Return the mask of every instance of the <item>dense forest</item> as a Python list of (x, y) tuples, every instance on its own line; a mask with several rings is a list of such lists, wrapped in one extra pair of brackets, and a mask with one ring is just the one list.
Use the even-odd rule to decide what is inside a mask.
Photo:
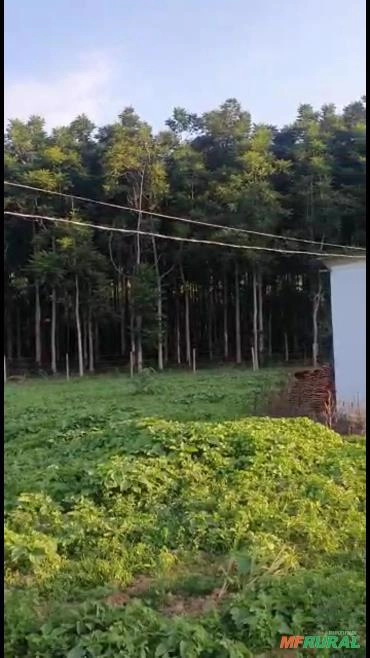
[[(130, 361), (137, 372), (149, 364), (162, 371), (168, 364), (190, 367), (195, 349), (197, 362), (254, 362), (254, 368), (272, 361), (305, 358), (318, 362), (327, 359), (330, 351), (330, 319), (328, 311), (328, 279), (319, 256), (285, 251), (356, 254), (331, 245), (365, 246), (366, 101), (365, 97), (338, 112), (333, 105), (325, 105), (317, 112), (309, 105), (300, 105), (295, 122), (282, 128), (253, 123), (250, 115), (234, 98), (200, 116), (176, 107), (164, 130), (157, 134), (129, 108), (124, 109), (115, 123), (98, 128), (85, 116), (78, 116), (71, 124), (47, 132), (43, 118), (33, 116), (26, 123), (12, 119), (6, 128), (4, 149), (5, 180), (29, 187), (4, 186), (4, 207), (7, 212), (68, 219), (68, 224), (4, 215), (5, 325), (4, 350), (9, 366), (23, 364), (32, 369), (55, 373), (65, 370), (67, 353), (72, 368), (81, 375), (109, 364), (127, 367)], [(98, 230), (91, 225), (130, 229), (134, 233)], [(197, 241), (161, 239), (160, 234)], [(236, 248), (228, 245), (263, 247), (270, 250)], [(83, 201), (74, 197), (83, 197), (113, 205)], [(203, 243), (207, 240), (225, 244), (216, 246)], [(176, 217), (197, 221), (179, 221)]]

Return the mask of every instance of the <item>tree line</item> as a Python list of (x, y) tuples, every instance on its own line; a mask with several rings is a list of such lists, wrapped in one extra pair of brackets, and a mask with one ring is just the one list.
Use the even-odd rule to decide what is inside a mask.
[[(308, 104), (299, 106), (295, 122), (282, 128), (253, 123), (250, 115), (235, 98), (200, 116), (176, 107), (163, 130), (157, 133), (128, 106), (114, 123), (98, 128), (83, 114), (69, 124), (47, 132), (42, 117), (32, 116), (26, 123), (14, 118), (7, 125), (4, 143), (5, 181), (69, 195), (65, 197), (30, 189), (4, 185), (5, 211), (64, 218), (82, 223), (57, 224), (43, 219), (30, 221), (4, 215), (5, 325), (3, 349), (9, 363), (26, 359), (38, 370), (64, 371), (66, 353), (81, 374), (94, 371), (104, 359), (112, 358), (139, 371), (148, 363), (162, 371), (167, 365), (191, 365), (193, 349), (200, 361), (252, 362), (256, 369), (276, 356), (289, 360), (293, 355), (310, 356), (315, 363), (328, 357), (330, 346), (330, 315), (328, 309), (328, 279), (318, 256), (280, 253), (284, 250), (344, 253), (326, 243), (365, 246), (366, 101), (365, 96), (338, 112), (333, 105), (325, 105), (317, 112)], [(268, 251), (206, 245), (201, 240), (272, 248)], [(133, 233), (101, 231), (84, 224), (130, 229)], [(214, 226), (178, 221), (158, 214), (197, 220)], [(160, 234), (200, 241), (192, 242), (159, 239)], [(74, 195), (113, 204), (101, 205), (77, 199)], [(263, 236), (241, 230), (272, 234)]]

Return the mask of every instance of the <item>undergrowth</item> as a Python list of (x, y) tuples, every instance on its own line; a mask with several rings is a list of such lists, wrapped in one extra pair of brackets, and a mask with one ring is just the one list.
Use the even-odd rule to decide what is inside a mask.
[[(240, 658), (270, 653), (279, 647), (280, 634), (318, 635), (334, 629), (357, 631), (364, 639), (364, 442), (353, 436), (350, 442), (308, 419), (278, 419), (256, 418), (223, 420), (218, 416), (222, 404), (227, 418), (231, 390), (218, 388), (201, 380), (189, 389), (173, 380), (171, 399), (174, 420), (169, 418), (170, 406), (159, 401), (170, 381), (160, 379), (152, 394), (127, 387), (121, 398), (118, 379), (104, 388), (104, 381), (74, 385), (49, 385), (7, 390), (5, 462), (6, 492), (5, 561), (5, 655), (9, 658), (92, 658), (96, 656), (136, 658)], [(198, 394), (200, 407), (209, 406), (212, 421), (195, 420)], [(146, 405), (152, 417), (140, 418), (139, 402), (144, 416)], [(182, 402), (191, 395), (193, 408)], [(241, 376), (234, 396), (239, 395)]]

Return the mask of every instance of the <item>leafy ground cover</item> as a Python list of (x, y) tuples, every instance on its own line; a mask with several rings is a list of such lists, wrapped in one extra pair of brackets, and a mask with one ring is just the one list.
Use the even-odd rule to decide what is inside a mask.
[(231, 372), (188, 375), (147, 376), (134, 382), (123, 377), (8, 385), (5, 396), (5, 555), (6, 657), (94, 658), (99, 656), (137, 658), (238, 658), (274, 654), (281, 634), (325, 634), (328, 630), (356, 630), (364, 639), (364, 442), (359, 438), (346, 439), (307, 419), (275, 419), (248, 417), (255, 409), (255, 398), (281, 378), (280, 372)]

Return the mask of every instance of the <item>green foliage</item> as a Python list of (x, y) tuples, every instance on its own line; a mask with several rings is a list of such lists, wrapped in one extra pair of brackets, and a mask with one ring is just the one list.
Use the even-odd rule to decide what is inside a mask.
[(156, 390), (156, 383), (155, 370), (151, 368), (145, 368), (136, 375), (134, 379), (132, 384), (133, 388), (133, 394), (137, 395), (148, 394), (154, 394)]
[(156, 332), (156, 299), (157, 287), (154, 268), (148, 264), (142, 264), (136, 267), (131, 281), (132, 303), (135, 313), (143, 319), (145, 330), (144, 335), (146, 344), (150, 346), (153, 342), (154, 336)]
[[(228, 249), (213, 249), (199, 241), (212, 240), (273, 248), (284, 245), (276, 240), (175, 221), (174, 217), (188, 217), (223, 226), (324, 242), (357, 245), (365, 244), (366, 120), (366, 97), (338, 111), (333, 105), (325, 105), (317, 112), (308, 103), (299, 106), (295, 121), (281, 129), (252, 122), (252, 118), (236, 99), (228, 99), (217, 108), (198, 116), (180, 107), (175, 108), (165, 130), (157, 134), (128, 106), (114, 122), (97, 130), (84, 114), (47, 134), (42, 117), (10, 121), (5, 132), (4, 157), (6, 178), (50, 192), (70, 193), (71, 198), (5, 186), (4, 201), (6, 210), (78, 220), (91, 225), (81, 229), (74, 225), (25, 222), (6, 216), (4, 242), (6, 317), (6, 354), (8, 359), (25, 357), (49, 360), (56, 349), (76, 361), (78, 322), (71, 323), (76, 304), (75, 281), (78, 276), (78, 305), (83, 337), (96, 364), (101, 354), (128, 359), (128, 345), (136, 343), (137, 370), (141, 369), (141, 354), (145, 361), (156, 356), (160, 370), (164, 361), (181, 362), (193, 346), (199, 356), (208, 352), (209, 358), (234, 358), (238, 351), (236, 333), (232, 328), (235, 314), (235, 261)], [(238, 251), (242, 316), (242, 359), (250, 359), (249, 333), (253, 323), (253, 276), (258, 262), (263, 327), (260, 331), (260, 364), (269, 350), (282, 355), (286, 347), (301, 357), (312, 351), (312, 261), (306, 255), (282, 259), (272, 252)], [(331, 321), (326, 299), (318, 315), (320, 354), (325, 361), (330, 354), (324, 334)], [(144, 234), (152, 229), (156, 233), (196, 239), (193, 244), (149, 238)], [(141, 235), (102, 232), (92, 229), (95, 224), (143, 231)], [(11, 282), (30, 273), (30, 284), (21, 297)], [(40, 340), (30, 341), (22, 328), (33, 324)], [(35, 291), (40, 301), (40, 321), (34, 324)], [(76, 197), (92, 198), (109, 205), (86, 204)], [(53, 330), (44, 322), (53, 303)], [(95, 331), (87, 339), (86, 321)], [(185, 310), (184, 281), (190, 306)], [(153, 211), (173, 218), (150, 217)], [(122, 205), (145, 213), (122, 211)]]
[[(318, 634), (334, 629), (352, 629), (364, 636), (364, 520), (365, 480), (364, 441), (354, 437), (349, 443), (331, 431), (306, 419), (280, 420), (245, 418), (247, 402), (240, 408), (237, 396), (244, 381), (243, 399), (267, 374), (236, 375), (154, 377), (155, 390), (149, 397), (144, 390), (126, 400), (132, 383), (124, 379), (29, 385), (21, 389), (9, 386), (6, 392), (5, 494), (6, 498), (5, 540), (6, 654), (15, 658), (91, 656), (237, 658), (260, 655), (278, 648), (280, 634)], [(193, 407), (184, 406), (179, 393), (192, 395)], [(213, 398), (221, 388), (223, 395), (215, 406)], [(210, 414), (211, 423), (193, 419)], [(145, 579), (141, 590), (136, 584)], [(118, 604), (109, 603), (116, 595)]]

